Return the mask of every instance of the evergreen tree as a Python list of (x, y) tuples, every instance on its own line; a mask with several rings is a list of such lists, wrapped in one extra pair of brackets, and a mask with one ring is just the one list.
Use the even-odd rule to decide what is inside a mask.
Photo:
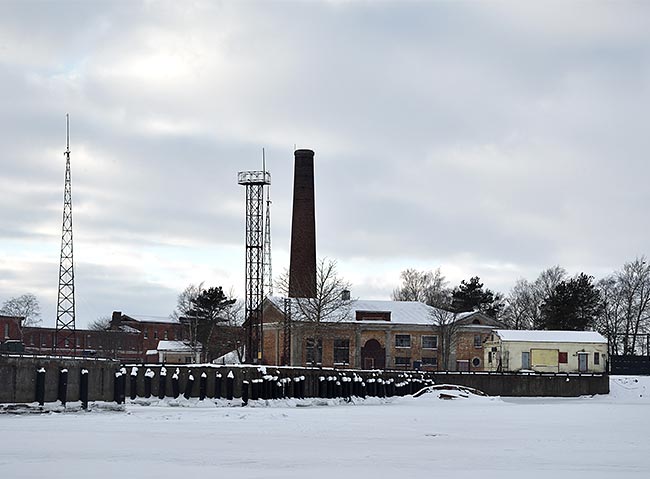
[(459, 286), (453, 290), (452, 297), (452, 307), (455, 312), (481, 311), (487, 315), (495, 318), (498, 316), (503, 305), (503, 297), (498, 293), (493, 293), (490, 289), (485, 289), (478, 276), (474, 276), (467, 283), (464, 279)]
[(567, 330), (580, 331), (588, 329), (594, 325), (603, 308), (603, 304), (600, 293), (593, 282), (594, 277), (581, 273), (577, 276), (560, 282), (545, 300), (541, 307), (543, 329), (551, 330)]

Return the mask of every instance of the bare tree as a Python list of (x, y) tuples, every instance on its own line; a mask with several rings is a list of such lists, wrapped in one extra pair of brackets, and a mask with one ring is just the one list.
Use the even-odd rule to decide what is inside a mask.
[(23, 318), (22, 323), (22, 327), (30, 327), (35, 326), (41, 323), (41, 318), (40, 305), (35, 295), (31, 293), (27, 293), (20, 296), (11, 298), (5, 301), (0, 309), (0, 314), (10, 316)]
[(110, 330), (111, 326), (111, 318), (107, 316), (102, 316), (93, 321), (89, 323), (88, 328), (89, 330), (98, 331), (106, 331)]
[(417, 301), (422, 302), (431, 306), (439, 306), (444, 304), (449, 293), (448, 283), (444, 275), (443, 276), (439, 268), (433, 271), (420, 271), (413, 269), (407, 269), (401, 272), (400, 276), (401, 280), (401, 285), (397, 288), (393, 290), (392, 299), (396, 301)]
[(596, 327), (610, 341), (610, 353), (628, 355), (636, 354), (640, 346), (640, 337), (648, 332), (650, 328), (650, 266), (643, 256), (623, 265), (622, 269), (599, 283), (601, 294), (605, 303), (605, 308), (598, 320)]
[(565, 269), (557, 265), (541, 272), (537, 279), (532, 283), (524, 279), (519, 279), (515, 284), (508, 296), (504, 314), (500, 319), (513, 329), (542, 329), (544, 322), (542, 316), (541, 307), (544, 302), (553, 292), (559, 283), (566, 279), (568, 275)]
[(193, 307), (193, 301), (200, 295), (204, 288), (204, 282), (202, 282), (197, 285), (191, 284), (184, 289), (177, 297), (177, 308), (171, 313), (170, 317), (177, 320), (184, 316), (187, 316)]
[[(349, 318), (352, 301), (349, 296), (350, 284), (338, 275), (336, 261), (323, 258), (318, 261), (316, 275), (316, 293), (314, 298), (296, 298), (292, 303), (292, 328), (299, 331), (316, 349), (318, 344), (322, 344), (323, 339), (330, 336), (340, 322)], [(276, 287), (284, 296), (288, 295), (289, 275), (286, 269), (277, 280)]]
[(461, 327), (458, 321), (458, 313), (452, 310), (452, 298), (450, 294), (440, 305), (442, 307), (433, 307), (431, 314), (432, 325), (434, 330), (439, 334), (440, 340), (439, 348), (440, 354), (440, 365), (443, 370), (449, 370), (452, 354), (456, 349), (458, 342), (458, 333)]

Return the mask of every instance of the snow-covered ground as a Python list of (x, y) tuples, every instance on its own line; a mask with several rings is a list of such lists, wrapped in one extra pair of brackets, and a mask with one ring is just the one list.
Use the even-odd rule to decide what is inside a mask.
[(300, 403), (311, 407), (299, 407), (295, 401), (278, 401), (271, 407), (217, 407), (206, 401), (198, 408), (195, 401), (167, 402), (163, 405), (128, 404), (125, 412), (101, 410), (59, 414), (0, 415), (0, 478), (216, 478), (410, 478), (414, 477), (531, 478), (601, 478), (650, 477), (650, 378), (612, 377), (611, 395), (568, 399), (531, 398), (525, 399), (470, 397), (452, 400), (439, 400), (439, 393), (383, 401), (375, 399), (350, 404), (327, 401)]

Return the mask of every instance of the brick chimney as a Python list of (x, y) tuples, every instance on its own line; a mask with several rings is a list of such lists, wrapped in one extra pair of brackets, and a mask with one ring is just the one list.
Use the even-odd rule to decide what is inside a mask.
[(314, 183), (314, 151), (306, 149), (302, 149), (294, 151), (295, 161), (291, 245), (289, 276), (289, 296), (300, 298), (314, 297), (316, 292), (316, 249)]

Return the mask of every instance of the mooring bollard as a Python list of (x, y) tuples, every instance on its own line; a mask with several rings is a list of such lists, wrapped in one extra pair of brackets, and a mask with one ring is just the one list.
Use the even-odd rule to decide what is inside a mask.
[(231, 400), (233, 399), (234, 389), (234, 374), (231, 370), (229, 372), (226, 379), (226, 399)]
[(155, 374), (152, 370), (148, 368), (145, 373), (144, 378), (144, 394), (145, 398), (150, 398), (152, 395), (152, 384), (153, 378)]
[(178, 367), (172, 377), (172, 393), (174, 398), (176, 399), (180, 396), (179, 379), (179, 374), (180, 372)]
[(327, 388), (326, 379), (323, 375), (319, 377), (319, 381), (318, 396), (321, 398), (326, 398), (327, 396)]
[(253, 400), (258, 400), (259, 398), (259, 388), (260, 380), (258, 379), (255, 379), (251, 380), (251, 392), (250, 399)]
[(166, 369), (163, 365), (160, 370), (159, 376), (158, 397), (158, 398), (162, 400), (166, 397), (166, 381), (167, 371)]
[(190, 370), (188, 373), (188, 379), (185, 387), (184, 396), (186, 399), (190, 399), (194, 382), (194, 377), (191, 372)]
[(221, 373), (217, 372), (216, 374), (215, 381), (215, 392), (214, 396), (217, 400), (218, 399), (222, 398), (222, 377)]
[(200, 377), (199, 392), (199, 398), (202, 402), (206, 397), (207, 393), (207, 373), (203, 372)]
[(58, 400), (61, 401), (62, 405), (65, 406), (67, 401), (67, 394), (68, 374), (68, 370), (64, 368), (60, 370), (59, 378), (58, 391)]
[(37, 370), (36, 387), (36, 397), (35, 399), (39, 406), (43, 406), (45, 401), (45, 376), (46, 372), (45, 368), (41, 368)]
[(242, 406), (246, 406), (248, 405), (249, 395), (249, 381), (247, 380), (243, 380), (242, 383)]
[(85, 411), (88, 407), (88, 397), (89, 393), (88, 380), (89, 379), (88, 375), (89, 373), (87, 369), (82, 368), (80, 375), (80, 399), (82, 407)]

